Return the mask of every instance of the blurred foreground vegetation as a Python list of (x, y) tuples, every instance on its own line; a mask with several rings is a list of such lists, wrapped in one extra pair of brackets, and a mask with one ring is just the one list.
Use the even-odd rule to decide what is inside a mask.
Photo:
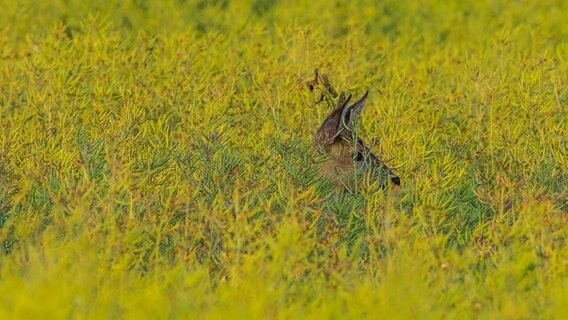
[[(296, 1), (205, 1), (1, 0), (0, 9), (0, 318), (6, 319), (29, 318), (258, 318), (488, 318), (495, 319), (562, 318), (568, 315), (568, 1)], [(399, 192), (336, 192), (328, 182), (316, 179), (320, 159), (313, 146), (313, 134), (332, 106), (320, 102), (306, 87), (315, 66), (326, 72), (337, 87), (359, 94), (371, 91), (360, 131), (366, 141), (379, 141), (373, 151), (396, 166), (404, 187)]]

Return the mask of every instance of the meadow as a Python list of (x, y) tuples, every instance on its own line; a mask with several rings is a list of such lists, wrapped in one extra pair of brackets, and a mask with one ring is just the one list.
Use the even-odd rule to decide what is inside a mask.
[[(141, 318), (284, 319), (329, 318), (442, 319), (559, 319), (568, 317), (568, 4), (561, 0), (382, 1), (153, 0), (0, 0), (0, 319), (130, 319)], [(316, 176), (322, 158), (314, 149), (314, 133), (332, 107), (307, 88), (315, 67), (326, 73), (337, 88), (360, 95), (369, 90), (369, 99), (358, 130), (365, 141), (375, 141), (373, 152), (395, 166), (403, 187), (396, 191), (340, 190)]]

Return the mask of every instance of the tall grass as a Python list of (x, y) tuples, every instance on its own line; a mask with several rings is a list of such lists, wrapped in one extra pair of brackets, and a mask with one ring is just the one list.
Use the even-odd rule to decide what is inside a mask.
[[(296, 1), (122, 1), (0, 1), (0, 297), (0, 318), (306, 318), (560, 318), (568, 316), (568, 34), (568, 6), (566, 1)], [(316, 179), (320, 158), (312, 144), (314, 132), (333, 106), (319, 102), (306, 86), (315, 66), (326, 72), (338, 88), (358, 93), (371, 92), (360, 129), (364, 139), (380, 141), (373, 151), (398, 168), (404, 188), (395, 193), (335, 191), (329, 182)]]

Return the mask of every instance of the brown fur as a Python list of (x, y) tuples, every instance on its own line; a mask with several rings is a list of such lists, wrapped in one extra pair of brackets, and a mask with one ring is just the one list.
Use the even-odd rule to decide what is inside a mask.
[[(320, 177), (330, 178), (336, 185), (351, 189), (357, 187), (354, 183), (359, 183), (370, 180), (377, 183), (384, 188), (389, 184), (395, 186), (400, 186), (400, 178), (366, 147), (363, 141), (357, 138), (353, 128), (361, 111), (367, 96), (367, 92), (361, 99), (349, 106), (350, 96), (340, 101), (337, 106), (324, 121), (315, 136), (316, 145), (319, 151), (326, 156), (319, 172)], [(361, 179), (365, 177), (371, 179)]]

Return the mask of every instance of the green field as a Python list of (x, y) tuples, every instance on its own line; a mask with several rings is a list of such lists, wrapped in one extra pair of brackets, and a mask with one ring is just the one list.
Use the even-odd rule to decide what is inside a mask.
[[(568, 1), (427, 1), (313, 1), (0, 0), (0, 319), (136, 319), (140, 318), (297, 319), (442, 319), (566, 319), (568, 315)], [(316, 176), (323, 157), (314, 148), (314, 133), (334, 106), (318, 100), (305, 84), (314, 78), (314, 67), (328, 74), (335, 87), (358, 96), (370, 92), (358, 131), (366, 142), (375, 141), (373, 152), (390, 162), (403, 182), (397, 191), (341, 190)]]

